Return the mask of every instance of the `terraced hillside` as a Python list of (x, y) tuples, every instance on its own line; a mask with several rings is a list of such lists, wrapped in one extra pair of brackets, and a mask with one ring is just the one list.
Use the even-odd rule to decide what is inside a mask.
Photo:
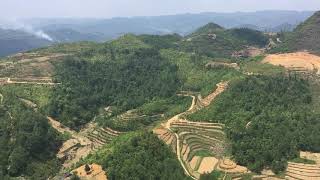
[(303, 180), (316, 180), (320, 179), (320, 155), (319, 153), (301, 152), (300, 153), (300, 158), (303, 158), (304, 161), (308, 161), (310, 163), (309, 164), (297, 162), (288, 162), (288, 166), (285, 175), (286, 175), (286, 179), (292, 180), (296, 179)]
[(247, 168), (239, 166), (235, 163), (226, 157), (228, 146), (225, 134), (223, 130), (225, 125), (217, 123), (191, 122), (185, 119), (187, 114), (193, 113), (202, 108), (207, 106), (220, 94), (227, 88), (229, 82), (223, 82), (218, 84), (214, 92), (204, 98), (200, 96), (196, 97), (192, 95), (193, 99), (191, 106), (187, 111), (177, 115), (170, 119), (164, 124), (154, 130), (154, 133), (168, 145), (172, 148), (172, 150), (176, 153), (181, 164), (184, 169), (186, 174), (195, 179), (199, 179), (201, 174), (209, 173), (216, 169), (228, 173), (236, 175), (242, 174), (248, 172)]
[(148, 115), (141, 112), (137, 109), (135, 109), (129, 110), (121, 114), (114, 116), (112, 116), (112, 108), (110, 108), (110, 109), (102, 113), (96, 118), (98, 122), (99, 122), (110, 128), (121, 131), (130, 131), (139, 129), (149, 125), (150, 124), (160, 119), (164, 116), (164, 114), (160, 114)]
[(50, 77), (53, 75), (54, 67), (53, 62), (59, 61), (60, 60), (68, 54), (58, 53), (39, 53), (33, 52), (31, 53), (20, 53), (13, 56), (10, 56), (0, 61), (0, 77), (23, 78), (35, 78)]
[(292, 180), (296, 179), (303, 180), (315, 180), (320, 179), (320, 165), (318, 164), (314, 165), (298, 163), (289, 162), (288, 165), (288, 167), (286, 171), (286, 179)]
[(104, 145), (110, 142), (114, 138), (120, 135), (121, 133), (113, 130), (109, 128), (100, 128), (95, 124), (91, 123), (87, 124), (85, 128), (83, 128), (80, 132), (76, 132), (67, 127), (64, 126), (59, 122), (50, 117), (47, 117), (52, 127), (59, 131), (59, 132), (64, 134), (68, 134), (72, 137), (70, 139), (64, 142), (57, 155), (57, 157), (63, 161), (63, 167), (68, 168), (75, 164), (82, 158), (84, 158), (89, 154), (93, 152)]

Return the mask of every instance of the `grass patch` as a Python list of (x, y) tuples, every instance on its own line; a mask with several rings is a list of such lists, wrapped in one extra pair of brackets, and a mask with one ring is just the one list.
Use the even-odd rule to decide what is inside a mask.
[(271, 65), (272, 64), (264, 64), (258, 61), (251, 61), (249, 62), (243, 63), (241, 66), (241, 70), (244, 72), (256, 74), (269, 75), (274, 75), (283, 73), (286, 70), (283, 67)]
[(302, 158), (298, 157), (300, 158), (295, 158), (289, 161), (292, 162), (296, 163), (311, 164), (316, 164), (316, 162), (315, 161), (303, 158)]
[(17, 97), (29, 100), (37, 104), (38, 108), (43, 109), (47, 106), (52, 89), (52, 87), (51, 86), (43, 85), (39, 85), (25, 84), (21, 85), (17, 84), (14, 84), (10, 85), (0, 86), (0, 92), (2, 92), (5, 99), (5, 94), (10, 92), (11, 93), (13, 92)]
[(213, 153), (212, 153), (207, 150), (200, 150), (202, 151), (197, 151), (194, 156), (206, 157), (210, 157), (213, 156)]

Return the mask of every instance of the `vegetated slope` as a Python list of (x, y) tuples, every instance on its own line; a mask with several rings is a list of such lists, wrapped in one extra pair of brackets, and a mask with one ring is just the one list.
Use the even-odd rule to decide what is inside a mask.
[(12, 177), (24, 176), (31, 179), (46, 179), (54, 175), (59, 169), (60, 163), (56, 158), (55, 154), (61, 143), (61, 139), (58, 133), (50, 127), (45, 117), (38, 112), (36, 112), (17, 96), (14, 89), (7, 87), (3, 90), (1, 86), (0, 92), (3, 100), (0, 104), (0, 179), (5, 179)]
[(165, 98), (174, 96), (181, 83), (177, 75), (177, 68), (176, 66), (160, 56), (159, 52), (141, 41), (134, 36), (128, 35), (110, 43), (103, 44), (98, 48), (89, 50), (82, 53), (77, 57), (68, 58), (56, 66), (57, 73), (55, 79), (63, 84), (56, 87), (53, 93), (50, 109), (51, 114), (66, 125), (75, 128), (86, 123), (93, 119), (99, 108), (103, 108), (109, 106), (115, 106), (117, 112), (121, 112), (135, 108), (157, 97), (163, 97)]
[(30, 50), (36, 48), (43, 47), (48, 45), (52, 43), (51, 42), (47, 40), (43, 39), (37, 37), (22, 31), (14, 30), (9, 30), (1, 29), (0, 27), (0, 57), (9, 55), (14, 54), (18, 52)]
[(175, 154), (171, 151), (167, 145), (150, 132), (139, 132), (137, 133), (130, 133), (124, 136), (122, 136), (114, 140), (112, 144), (110, 144), (85, 160), (85, 162), (96, 162), (101, 164), (108, 174), (108, 179), (114, 180), (141, 179), (150, 179), (173, 180), (189, 179), (184, 174), (183, 170), (175, 156)]
[(233, 29), (225, 29), (218, 25), (213, 23), (210, 23), (205, 26), (200, 28), (196, 31), (190, 35), (185, 38), (183, 42), (180, 43), (180, 48), (188, 52), (193, 52), (211, 57), (231, 57), (235, 52), (239, 51), (244, 50), (250, 46), (259, 47), (264, 47), (268, 42), (268, 38), (262, 32), (245, 28)]
[(320, 31), (320, 11), (318, 11), (312, 16), (304, 22), (299, 25), (292, 33), (288, 33), (285, 37), (285, 42), (277, 48), (274, 50), (283, 51), (294, 51), (307, 50), (313, 53), (320, 54), (320, 35), (319, 37)]
[(284, 171), (288, 162), (286, 161), (299, 156), (299, 150), (314, 151), (319, 152), (320, 148), (319, 139), (320, 135), (318, 130), (320, 126), (318, 121), (319, 115), (309, 110), (312, 100), (308, 82), (297, 77), (290, 77), (278, 76), (274, 77), (264, 76), (250, 76), (246, 78), (232, 83), (228, 90), (219, 97), (217, 99), (213, 105), (194, 114), (190, 115), (189, 119), (198, 120), (206, 120), (214, 122), (218, 122), (226, 124), (227, 135), (230, 139), (232, 144), (232, 153), (236, 161), (241, 164), (256, 172), (260, 172), (263, 168), (270, 167), (275, 172)]

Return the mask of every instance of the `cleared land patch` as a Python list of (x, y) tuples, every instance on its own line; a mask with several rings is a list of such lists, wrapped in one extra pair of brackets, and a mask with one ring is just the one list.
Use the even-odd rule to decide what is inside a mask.
[(307, 52), (296, 52), (296, 53), (276, 54), (269, 55), (261, 62), (266, 63), (268, 63), (279, 66), (282, 66), (288, 69), (293, 70), (302, 71), (315, 72), (316, 74), (320, 74), (320, 57), (309, 53)]

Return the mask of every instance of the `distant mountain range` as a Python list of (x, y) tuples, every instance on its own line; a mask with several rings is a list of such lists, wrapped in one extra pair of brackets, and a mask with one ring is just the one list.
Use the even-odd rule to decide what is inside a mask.
[(143, 17), (122, 18), (102, 19), (30, 19), (20, 20), (25, 24), (29, 25), (34, 29), (44, 31), (53, 41), (51, 42), (22, 31), (24, 29), (11, 31), (9, 30), (0, 30), (0, 56), (3, 56), (22, 51), (28, 50), (34, 48), (46, 46), (53, 43), (84, 41), (94, 41), (101, 42), (116, 38), (126, 33), (141, 34), (169, 34), (176, 33), (182, 35), (186, 35), (194, 31), (198, 28), (210, 22), (213, 22), (225, 28), (246, 27), (257, 30), (270, 32), (291, 31), (299, 24), (311, 16), (315, 12), (309, 11), (300, 12), (296, 11), (260, 11), (258, 12), (246, 12), (224, 13), (211, 13), (189, 14), (171, 15), (165, 16)]

